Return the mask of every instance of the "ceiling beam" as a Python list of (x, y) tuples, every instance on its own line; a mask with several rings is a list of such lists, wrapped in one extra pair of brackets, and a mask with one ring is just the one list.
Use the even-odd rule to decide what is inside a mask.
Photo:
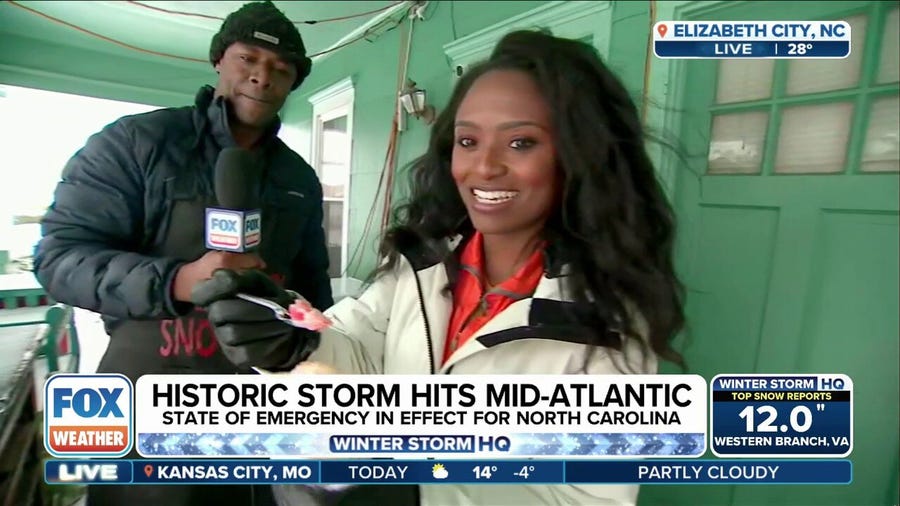
[(330, 51), (326, 53), (312, 58), (312, 62), (316, 63), (334, 54), (332, 50), (352, 40), (361, 36), (371, 28), (378, 25), (386, 19), (403, 10), (408, 8), (417, 2), (410, 0), (406, 0), (386, 10), (379, 13), (365, 23), (348, 33), (333, 44), (320, 52)]

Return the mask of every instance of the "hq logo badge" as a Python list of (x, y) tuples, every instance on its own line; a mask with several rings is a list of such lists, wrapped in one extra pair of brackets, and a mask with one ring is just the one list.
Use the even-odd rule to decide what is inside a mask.
[(44, 442), (46, 450), (52, 455), (58, 457), (91, 457), (95, 456), (118, 457), (126, 455), (133, 446), (133, 385), (127, 377), (119, 374), (95, 374), (91, 375), (69, 374), (58, 374), (50, 377), (45, 383)]

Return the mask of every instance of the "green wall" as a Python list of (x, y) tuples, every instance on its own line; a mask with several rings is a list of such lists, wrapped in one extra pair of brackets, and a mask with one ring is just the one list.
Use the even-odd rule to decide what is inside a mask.
[[(374, 229), (363, 239), (365, 223), (375, 199), (391, 127), (401, 39), (404, 28), (398, 28), (381, 35), (373, 42), (360, 42), (347, 47), (314, 64), (310, 77), (288, 102), (283, 115), (286, 123), (298, 133), (293, 147), (306, 156), (309, 151), (312, 111), (308, 97), (349, 76), (353, 78), (355, 90), (353, 146), (350, 197), (350, 255), (355, 251), (360, 240), (364, 240), (360, 256), (350, 266), (349, 275), (364, 278), (374, 266), (378, 229)], [(456, 2), (438, 1), (429, 6), (425, 21), (418, 21), (414, 29), (407, 75), (428, 92), (428, 101), (440, 109), (449, 98), (452, 82), (451, 67), (442, 48), (448, 43), (546, 4), (540, 1), (514, 2)], [(649, 4), (645, 2), (613, 2), (609, 63), (637, 99), (643, 95), (643, 73), (647, 44), (646, 36), (649, 19)], [(409, 162), (424, 151), (428, 137), (428, 126), (412, 118), (400, 136), (393, 202), (401, 201), (405, 193), (405, 168)], [(379, 201), (376, 220), (380, 217), (381, 201), (379, 196)]]
[(646, 56), (648, 40), (646, 34), (650, 23), (649, 2), (614, 2), (613, 6), (610, 44), (607, 59), (607, 64), (619, 77), (631, 92), (635, 100), (639, 103), (643, 99), (644, 63)]
[[(308, 79), (289, 101), (283, 115), (286, 123), (299, 130), (299, 145), (292, 145), (304, 156), (308, 155), (312, 113), (309, 96), (351, 75), (355, 90), (353, 146), (350, 194), (350, 252), (351, 256), (363, 234), (365, 223), (374, 199), (387, 148), (393, 113), (401, 40), (404, 28), (399, 27), (380, 36), (373, 42), (362, 41), (348, 46), (315, 63)], [(414, 29), (407, 75), (416, 81), (419, 87), (427, 91), (428, 101), (440, 109), (447, 100), (451, 91), (451, 68), (444, 55), (443, 46), (454, 40), (453, 29), (454, 25), (457, 39), (544, 4), (539, 1), (501, 2), (454, 2), (452, 23), (450, 2), (440, 1), (428, 6), (425, 21), (417, 21)], [(428, 136), (428, 126), (412, 118), (407, 124), (407, 130), (401, 133), (398, 154), (398, 172), (394, 177), (399, 186), (404, 178), (401, 171), (407, 163), (424, 151)], [(356, 277), (366, 277), (374, 266), (378, 229), (370, 233), (362, 250), (363, 258), (351, 264), (349, 274)], [(394, 203), (402, 196), (395, 194)], [(380, 203), (376, 223), (380, 216)]]

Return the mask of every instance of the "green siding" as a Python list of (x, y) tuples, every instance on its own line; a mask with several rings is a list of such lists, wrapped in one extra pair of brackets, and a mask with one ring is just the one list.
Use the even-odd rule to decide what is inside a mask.
[[(678, 268), (688, 289), (687, 310), (689, 327), (683, 347), (691, 371), (708, 377), (724, 372), (788, 373), (793, 372), (845, 372), (855, 381), (853, 484), (837, 486), (764, 486), (642, 487), (641, 505), (869, 505), (898, 503), (898, 449), (898, 354), (900, 273), (898, 269), (900, 186), (897, 173), (863, 174), (858, 170), (873, 97), (898, 96), (898, 82), (873, 85), (886, 10), (897, 6), (883, 2), (784, 3), (774, 2), (681, 2), (667, 5), (657, 19), (755, 20), (760, 19), (843, 19), (862, 12), (870, 18), (866, 36), (855, 37), (854, 51), (864, 51), (859, 84), (849, 89), (787, 96), (785, 90), (790, 61), (775, 62), (772, 97), (760, 101), (715, 105), (718, 61), (654, 62), (650, 92), (672, 110), (653, 111), (651, 125), (674, 127), (689, 156), (690, 166), (666, 171), (679, 219)], [(855, 105), (843, 170), (834, 174), (779, 174), (774, 171), (783, 112), (788, 106), (833, 103), (840, 101)], [(751, 110), (768, 114), (761, 169), (752, 175), (707, 174), (707, 155), (713, 116)]]
[[(406, 28), (399, 27), (380, 36), (373, 43), (362, 42), (351, 45), (314, 64), (311, 74), (306, 83), (291, 98), (284, 112), (285, 121), (301, 132), (306, 146), (296, 146), (298, 150), (308, 149), (311, 126), (312, 108), (308, 101), (309, 96), (351, 75), (355, 89), (353, 147), (350, 192), (350, 240), (349, 251), (351, 256), (363, 234), (365, 223), (374, 199), (385, 157), (393, 113), (401, 40)], [(417, 23), (414, 29), (407, 75), (416, 81), (419, 87), (427, 91), (428, 102), (440, 109), (448, 100), (452, 84), (451, 68), (444, 54), (443, 46), (453, 41), (453, 24), (457, 39), (539, 6), (546, 2), (525, 2), (454, 2), (452, 24), (450, 2), (438, 2), (428, 8), (428, 21)], [(398, 155), (398, 171), (394, 178), (396, 191), (392, 201), (401, 200), (405, 194), (403, 172), (407, 163), (424, 152), (428, 137), (428, 127), (418, 120), (409, 119), (406, 132), (401, 133)], [(363, 258), (350, 265), (350, 276), (366, 277), (374, 266), (378, 229), (370, 232), (362, 249)], [(380, 199), (375, 222), (380, 222), (381, 206)]]
[[(789, 62), (776, 62), (772, 99), (724, 105), (714, 105), (717, 65), (715, 61), (649, 61), (649, 87), (644, 88), (648, 30), (652, 22), (649, 2), (613, 2), (607, 60), (637, 99), (649, 98), (648, 123), (653, 129), (671, 134), (684, 146), (691, 165), (684, 168), (658, 150), (653, 152), (661, 167), (661, 177), (672, 196), (679, 220), (677, 266), (687, 286), (688, 331), (680, 342), (691, 370), (708, 378), (723, 372), (829, 372), (850, 374), (855, 384), (854, 482), (845, 486), (644, 486), (640, 496), (641, 505), (869, 505), (898, 503), (898, 395), (899, 279), (898, 174), (862, 174), (858, 167), (872, 101), (898, 95), (898, 83), (874, 84), (878, 60), (873, 44), (880, 42), (886, 12), (897, 2), (656, 2), (656, 19), (839, 19), (861, 11), (871, 16), (866, 38), (853, 43), (865, 48), (859, 87), (798, 97), (783, 96)], [(377, 189), (391, 125), (402, 29), (396, 28), (369, 42), (358, 42), (316, 63), (307, 82), (290, 100), (283, 114), (286, 125), (300, 133), (291, 141), (301, 153), (307, 153), (312, 110), (307, 97), (350, 75), (355, 83), (354, 137), (350, 204), (350, 253), (356, 249)], [(16, 35), (5, 38), (0, 60), (0, 82), (40, 88), (49, 81), (59, 91), (165, 105), (181, 105), (192, 100), (184, 91), (216, 78), (198, 66), (170, 64), (117, 54), (112, 56), (85, 50), (77, 61), (62, 47)], [(429, 102), (439, 108), (446, 102), (452, 86), (451, 71), (442, 47), (450, 42), (537, 7), (547, 2), (453, 2), (441, 2), (429, 5), (427, 21), (416, 24), (407, 74), (428, 92)], [(782, 109), (793, 105), (830, 102), (843, 99), (855, 105), (844, 173), (826, 175), (781, 175), (774, 172)], [(706, 175), (706, 160), (712, 116), (741, 110), (764, 110), (769, 116), (763, 161), (759, 175)], [(412, 118), (400, 141), (394, 201), (405, 195), (403, 166), (425, 149), (429, 127)], [(373, 268), (375, 235), (365, 237), (363, 261), (352, 264), (350, 274), (363, 278)], [(146, 88), (122, 79), (124, 75), (142, 75)], [(39, 61), (41, 69), (53, 69), (54, 76), (32, 71)]]
[(609, 51), (606, 63), (616, 73), (639, 104), (644, 94), (644, 65), (648, 44), (647, 35), (650, 24), (650, 11), (648, 2), (613, 2), (612, 22)]

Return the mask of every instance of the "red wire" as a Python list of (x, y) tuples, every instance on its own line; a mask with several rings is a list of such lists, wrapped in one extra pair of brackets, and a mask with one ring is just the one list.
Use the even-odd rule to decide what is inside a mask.
[[(373, 14), (387, 10), (401, 3), (401, 0), (385, 7), (366, 12), (359, 13), (340, 17), (319, 20), (301, 21), (290, 21), (294, 24), (314, 24), (337, 21), (349, 19)], [(128, 0), (129, 3), (152, 10), (165, 13), (203, 18), (217, 20), (224, 20), (224, 18), (204, 14), (173, 10), (166, 9), (159, 7), (149, 5), (133, 0)]]
[[(128, 49), (148, 54), (199, 63), (207, 63), (207, 59), (188, 57), (146, 49), (114, 39), (36, 10), (21, 4), (13, 0), (5, 0), (12, 5), (49, 20), (76, 30), (80, 32)], [(132, 3), (150, 9), (168, 13), (212, 19), (221, 20), (222, 18), (202, 14), (168, 10), (128, 0)], [(307, 56), (311, 58), (323, 55), (345, 47), (361, 40), (369, 35), (368, 31), (357, 37), (338, 46)], [(402, 2), (396, 2), (389, 6), (374, 11), (338, 18), (323, 20), (321, 22), (331, 21), (356, 17), (386, 10)], [(303, 22), (307, 23), (317, 23), (315, 22)]]
[(6, 0), (12, 5), (30, 12), (54, 22), (67, 26), (78, 31), (114, 44), (129, 49), (153, 55), (173, 58), (187, 61), (203, 63), (208, 63), (207, 59), (202, 59), (187, 57), (161, 52), (146, 49), (122, 42), (92, 31), (83, 28), (68, 22), (46, 14), (26, 6), (12, 0)]
[(387, 167), (387, 176), (385, 188), (385, 195), (381, 228), (382, 231), (386, 230), (390, 222), (390, 216), (392, 204), (393, 188), (393, 178), (395, 170), (396, 160), (396, 152), (397, 134), (398, 128), (397, 119), (392, 120), (392, 129), (389, 144)]
[(340, 45), (333, 47), (333, 48), (316, 53), (308, 55), (309, 58), (312, 58), (335, 51), (342, 48), (354, 43), (364, 38), (369, 35), (368, 30), (359, 36)]
[[(386, 166), (387, 174), (387, 179), (386, 183), (384, 205), (382, 213), (382, 220), (381, 231), (386, 230), (390, 223), (390, 217), (393, 199), (393, 182), (396, 169), (396, 160), (399, 137), (399, 120), (400, 108), (399, 95), (396, 93), (394, 99), (395, 103), (391, 133), (389, 143), (388, 158)], [(409, 62), (404, 60), (404, 56), (411, 41), (409, 38), (409, 32), (405, 32), (400, 35), (402, 43), (399, 45), (398, 60), (398, 69), (396, 91), (398, 92), (402, 87), (405, 80), (406, 64)], [(406, 30), (412, 30), (411, 24)]]
[(296, 24), (302, 23), (305, 24), (313, 24), (337, 21), (343, 20), (369, 15), (388, 10), (401, 3), (403, 3), (403, 0), (401, 0), (382, 8), (366, 12), (350, 15), (339, 17), (325, 19), (316, 21), (316, 20), (311, 21), (295, 22), (291, 21)]
[(129, 3), (152, 10), (169, 14), (173, 14), (187, 16), (195, 17), (214, 20), (222, 21), (225, 19), (220, 17), (199, 13), (195, 13), (180, 11), (176, 11), (162, 8), (141, 3), (142, 2), (133, 1), (129, 0), (128, 3)]

